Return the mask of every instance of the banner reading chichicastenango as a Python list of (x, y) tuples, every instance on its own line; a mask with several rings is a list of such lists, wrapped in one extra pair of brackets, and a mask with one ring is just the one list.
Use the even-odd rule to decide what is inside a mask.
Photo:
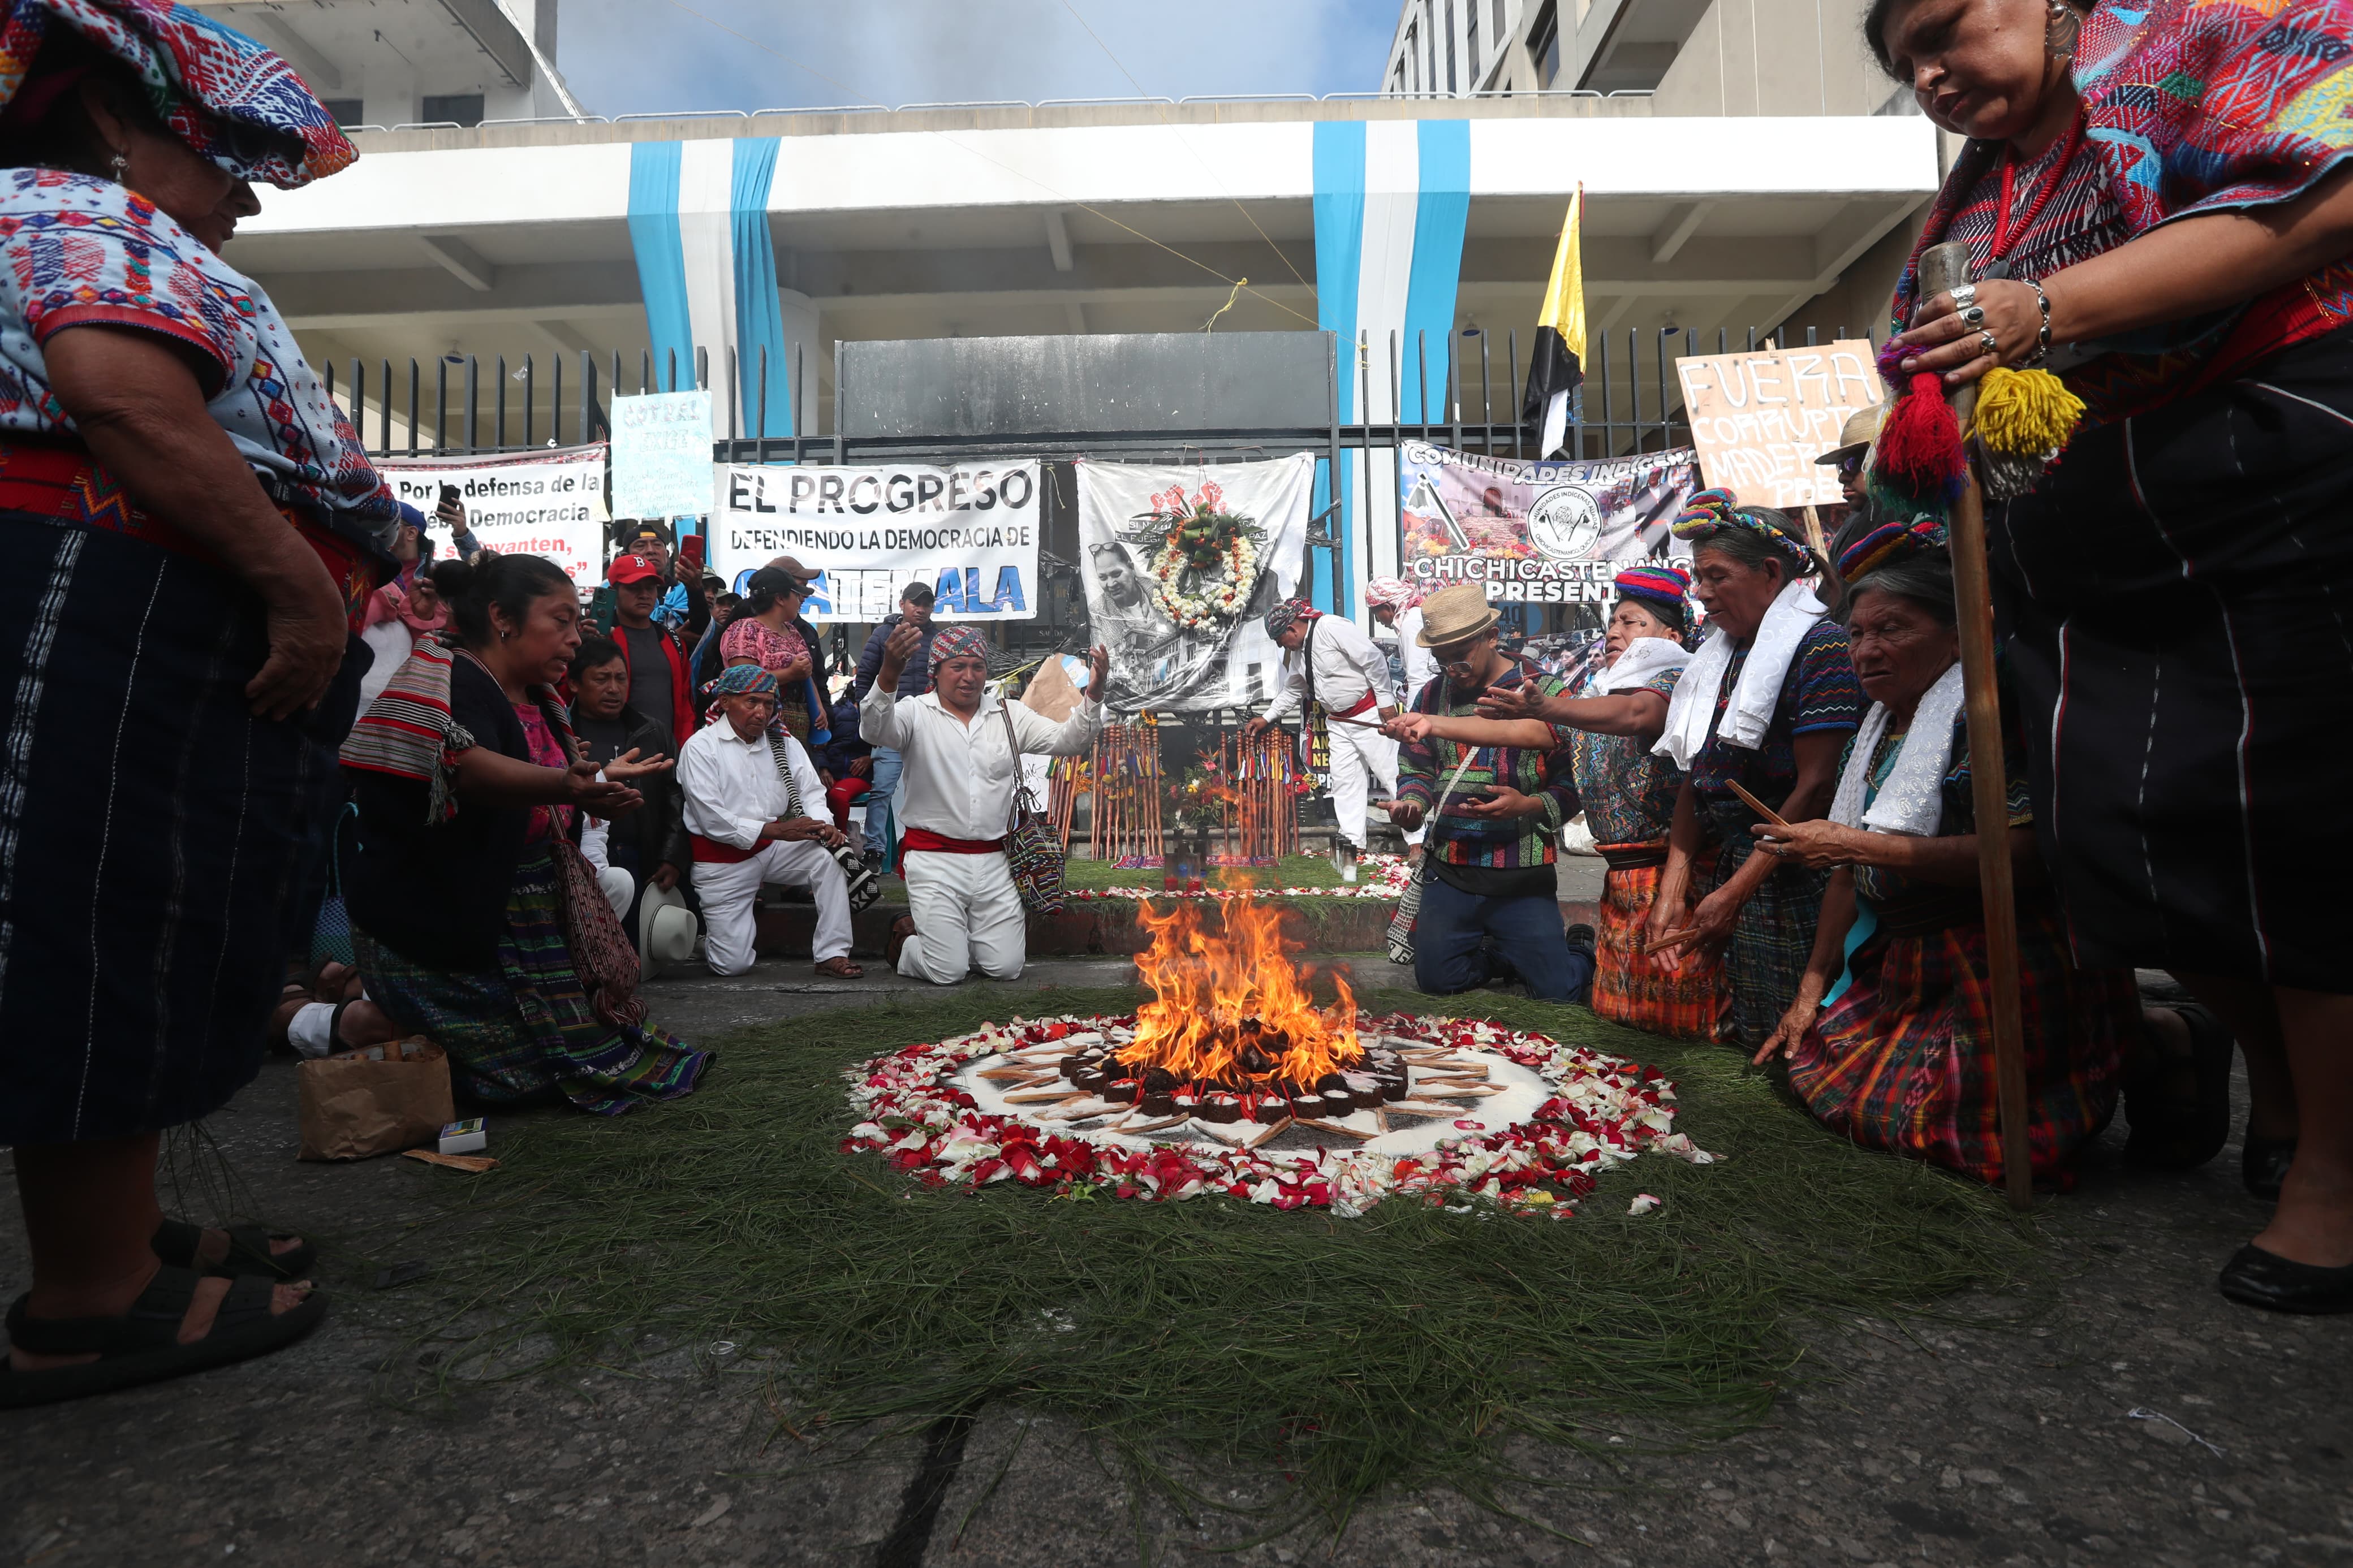
[(554, 561), (581, 587), (592, 586), (604, 581), (608, 516), (605, 498), (606, 445), (598, 443), (575, 447), (533, 451), (502, 457), (375, 458), (396, 497), (434, 520), (444, 484), (457, 488), (470, 529), (481, 547), (507, 554), (535, 553)]
[(1400, 450), (1401, 573), (1425, 591), (1468, 580), (1483, 583), (1489, 600), (1503, 603), (1606, 605), (1615, 598), (1612, 578), (1627, 564), (1668, 556), (1672, 520), (1699, 485), (1695, 453), (1689, 447), (1596, 461), (1549, 462), (1476, 456), (1409, 440)]
[(1263, 629), (1265, 612), (1297, 591), (1316, 463), (1313, 453), (1270, 461), (1168, 467), (1081, 461), (1076, 464), (1082, 574), (1094, 640), (1112, 656), (1105, 703), (1115, 711), (1198, 712), (1229, 706), (1260, 706), (1271, 698), (1282, 653)]
[(723, 466), (719, 471), (711, 549), (712, 569), (739, 591), (748, 575), (777, 556), (791, 556), (819, 575), (803, 613), (811, 622), (877, 623), (895, 612), (902, 590), (918, 581), (934, 588), (934, 617), (947, 620), (1034, 619), (1038, 603), (1039, 466), (1035, 460), (936, 467), (919, 465), (872, 467)]

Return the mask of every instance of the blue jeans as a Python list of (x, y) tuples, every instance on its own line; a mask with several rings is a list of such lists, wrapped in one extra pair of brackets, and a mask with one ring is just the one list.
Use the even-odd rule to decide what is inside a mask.
[(898, 750), (877, 747), (871, 752), (869, 791), (863, 798), (866, 841), (870, 853), (879, 856), (889, 854), (888, 809), (902, 773), (902, 756)]
[(1584, 1000), (1595, 969), (1590, 957), (1567, 947), (1559, 904), (1549, 894), (1502, 899), (1466, 894), (1434, 874), (1425, 887), (1412, 936), (1417, 987), (1427, 994), (1446, 995), (1467, 992), (1494, 979), (1519, 978), (1534, 999), (1567, 1002)]

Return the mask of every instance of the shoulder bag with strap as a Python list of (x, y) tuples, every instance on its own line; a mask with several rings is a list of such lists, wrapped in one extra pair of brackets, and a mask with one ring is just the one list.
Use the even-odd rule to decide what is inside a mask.
[[(861, 853), (847, 842), (837, 846), (823, 846), (840, 866), (848, 884), (849, 906), (853, 912), (864, 909), (881, 895), (881, 879), (866, 864)], [(784, 736), (772, 732), (766, 737), (775, 764), (787, 794), (786, 821), (808, 816), (800, 797)]]
[(1035, 912), (1052, 914), (1063, 910), (1064, 856), (1056, 835), (1048, 826), (1026, 787), (1021, 767), (1022, 751), (1010, 716), (1009, 704), (1000, 697), (1000, 710), (1008, 735), (1014, 785), (1010, 816), (1006, 838), (1006, 851), (1012, 877), (1024, 905)]

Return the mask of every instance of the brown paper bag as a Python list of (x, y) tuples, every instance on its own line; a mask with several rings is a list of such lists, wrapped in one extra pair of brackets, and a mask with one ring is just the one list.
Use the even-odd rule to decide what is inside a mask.
[(449, 1068), (445, 1053), (420, 1036), (388, 1045), (365, 1047), (298, 1064), (301, 1141), (300, 1158), (308, 1161), (354, 1160), (398, 1151), (434, 1141), (454, 1116)]
[(1057, 723), (1066, 720), (1084, 702), (1086, 693), (1074, 684), (1058, 655), (1045, 659), (1029, 683), (1020, 700), (1025, 707)]

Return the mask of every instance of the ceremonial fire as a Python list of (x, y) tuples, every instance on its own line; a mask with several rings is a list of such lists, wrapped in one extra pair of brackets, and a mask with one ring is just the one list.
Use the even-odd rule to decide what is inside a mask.
[(1407, 1068), (1394, 1052), (1358, 1037), (1355, 998), (1345, 980), (1335, 977), (1338, 998), (1328, 1013), (1314, 1007), (1298, 968), (1282, 951), (1278, 907), (1260, 900), (1235, 900), (1225, 907), (1222, 930), (1209, 930), (1198, 907), (1179, 905), (1164, 915), (1141, 908), (1138, 918), (1153, 931), (1152, 947), (1137, 958), (1138, 973), (1155, 998), (1139, 1009), (1132, 1041), (1064, 1058), (1060, 1073), (1074, 1088), (1156, 1117), (1191, 1117), (1208, 1122), (1336, 1119), (1406, 1096)]

